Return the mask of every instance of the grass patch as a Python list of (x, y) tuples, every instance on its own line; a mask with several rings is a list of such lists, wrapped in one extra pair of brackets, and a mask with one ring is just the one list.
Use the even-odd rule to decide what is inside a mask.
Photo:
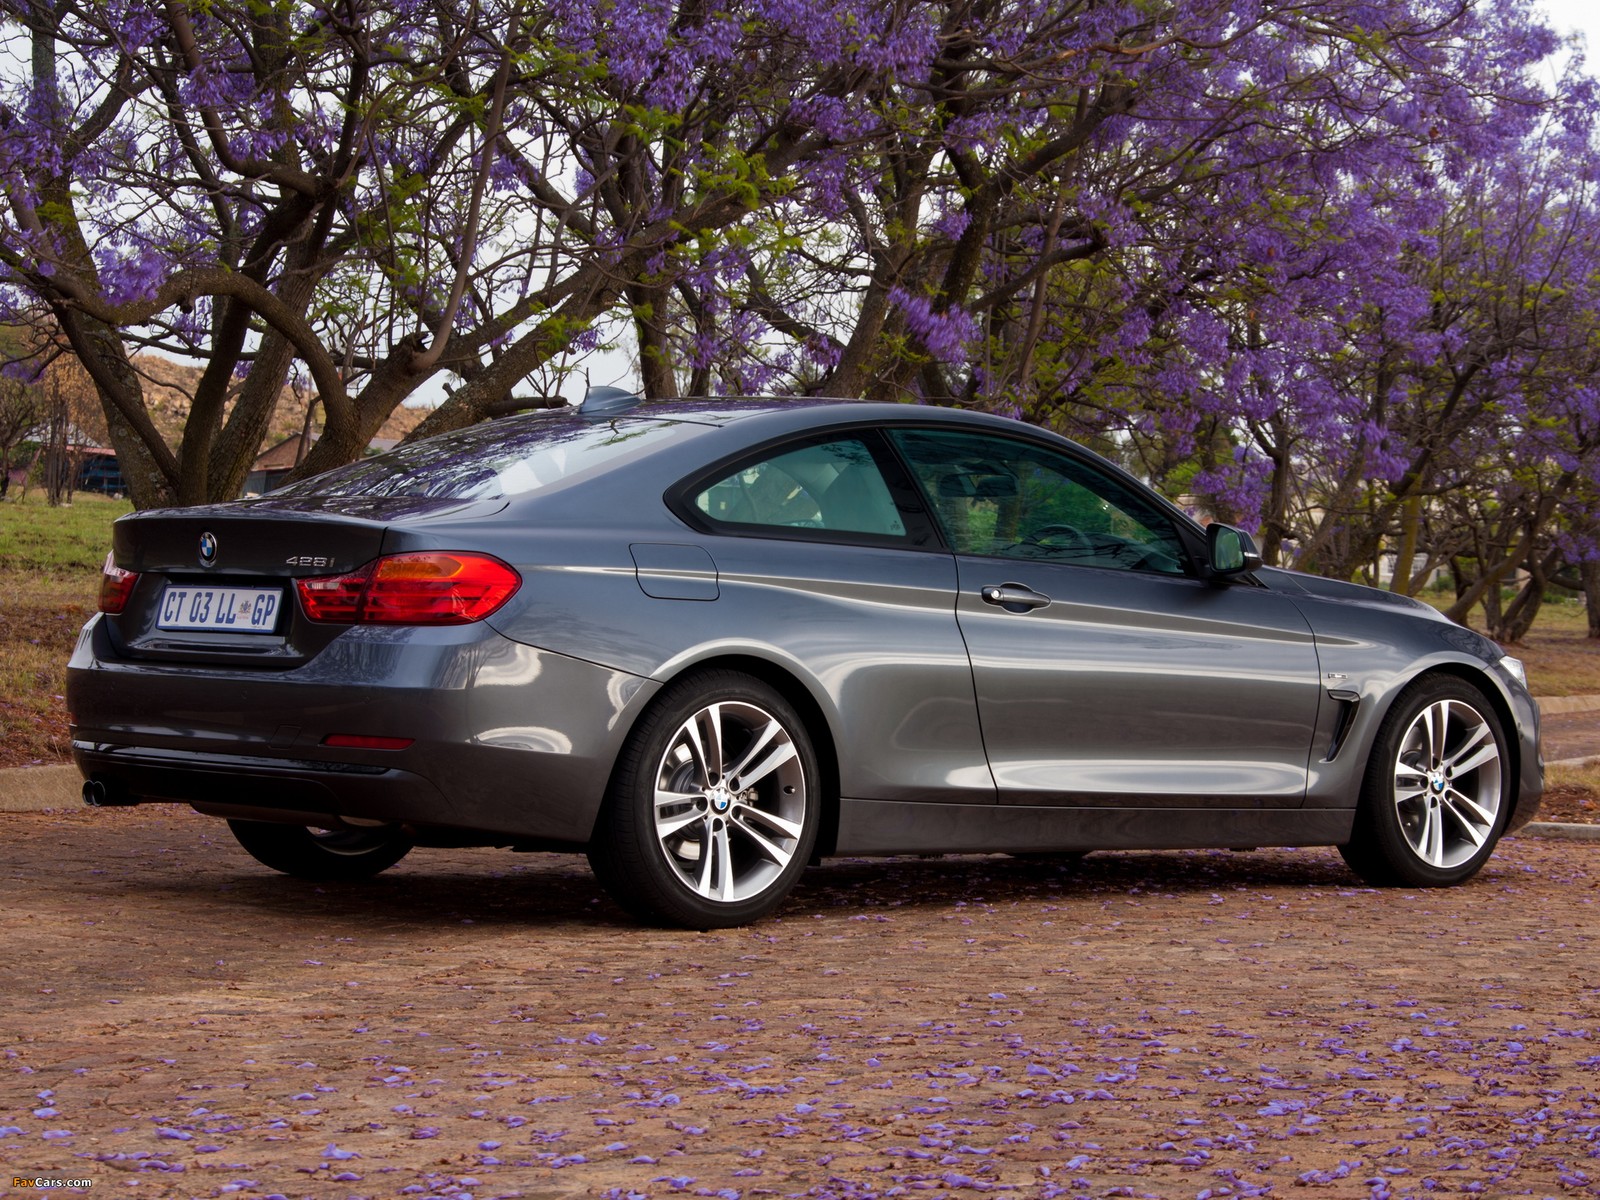
[(1559, 766), (1553, 765), (1547, 768), (1546, 781), (1549, 787), (1571, 787), (1594, 793), (1600, 794), (1600, 763), (1581, 766)]
[(40, 495), (0, 503), (0, 768), (66, 761), (70, 746), (64, 698), (65, 667), (82, 625), (95, 609), (101, 568), (110, 544), (110, 523), (131, 509), (131, 503), (85, 493), (68, 506), (51, 508)]
[(14, 570), (53, 574), (89, 571), (98, 575), (110, 545), (110, 524), (118, 517), (132, 511), (131, 501), (115, 500), (93, 493), (79, 493), (71, 504), (51, 508), (37, 488), (25, 503), (12, 498), (0, 505), (0, 561), (9, 573)]
[(1586, 608), (1578, 598), (1543, 603), (1533, 627), (1521, 643), (1507, 647), (1509, 653), (1522, 660), (1527, 668), (1530, 688), (1534, 695), (1547, 697), (1600, 694), (1600, 640), (1588, 639)]

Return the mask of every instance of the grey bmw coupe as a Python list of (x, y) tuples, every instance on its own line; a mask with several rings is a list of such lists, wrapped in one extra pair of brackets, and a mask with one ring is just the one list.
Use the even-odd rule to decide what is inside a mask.
[(1132, 477), (1065, 439), (997, 416), (913, 406), (785, 400), (643, 403), (604, 388), (576, 409), (508, 418), (430, 440), (241, 503), (131, 514), (116, 523), (98, 614), (87, 623), (70, 664), (68, 699), (86, 800), (104, 806), (177, 799), (225, 820), (248, 853), (276, 870), (321, 880), (369, 877), (421, 844), (585, 852), (609, 894), (639, 919), (702, 928), (743, 924), (774, 910), (808, 863), (830, 855), (1332, 845), (1371, 884), (1453, 885), (1474, 875), (1503, 834), (1533, 818), (1543, 786), (1536, 711), (1516, 660), (1422, 604), (1387, 592), (1263, 567), (1247, 534), (1216, 523), (1205, 529)]

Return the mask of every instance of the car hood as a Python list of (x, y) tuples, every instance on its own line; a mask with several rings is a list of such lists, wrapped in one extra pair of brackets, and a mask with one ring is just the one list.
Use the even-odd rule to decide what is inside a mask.
[(1292, 597), (1299, 596), (1385, 612), (1403, 619), (1410, 617), (1440, 626), (1440, 633), (1451, 646), (1491, 663), (1497, 662), (1506, 653), (1492, 640), (1451, 620), (1433, 606), (1413, 598), (1373, 587), (1277, 568), (1262, 568), (1256, 572), (1257, 578), (1265, 585)]
[(1389, 610), (1404, 610), (1426, 618), (1449, 622), (1437, 609), (1411, 597), (1364, 585), (1278, 568), (1262, 568), (1256, 572), (1257, 577), (1275, 590), (1306, 594), (1324, 599)]

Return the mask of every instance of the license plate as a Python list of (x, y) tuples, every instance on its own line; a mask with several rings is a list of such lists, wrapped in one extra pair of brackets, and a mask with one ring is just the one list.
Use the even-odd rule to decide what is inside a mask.
[(164, 590), (158, 612), (156, 627), (165, 630), (213, 630), (231, 632), (268, 634), (274, 631), (282, 599), (282, 589), (261, 588), (201, 587), (169, 585)]

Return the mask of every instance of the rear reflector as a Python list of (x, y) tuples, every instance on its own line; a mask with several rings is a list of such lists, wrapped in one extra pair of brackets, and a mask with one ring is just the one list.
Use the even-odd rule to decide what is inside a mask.
[(458, 625), (482, 620), (502, 606), (520, 587), (521, 577), (507, 564), (491, 556), (461, 552), (412, 552), (381, 557), (348, 574), (296, 580), (296, 586), (305, 613), (312, 621), (414, 625)]
[(402, 750), (408, 748), (415, 740), (410, 738), (347, 734), (330, 734), (324, 738), (322, 744), (331, 747), (378, 750)]
[(114, 555), (108, 552), (104, 564), (98, 606), (100, 612), (114, 615), (122, 613), (137, 581), (139, 574), (122, 569), (115, 564)]

